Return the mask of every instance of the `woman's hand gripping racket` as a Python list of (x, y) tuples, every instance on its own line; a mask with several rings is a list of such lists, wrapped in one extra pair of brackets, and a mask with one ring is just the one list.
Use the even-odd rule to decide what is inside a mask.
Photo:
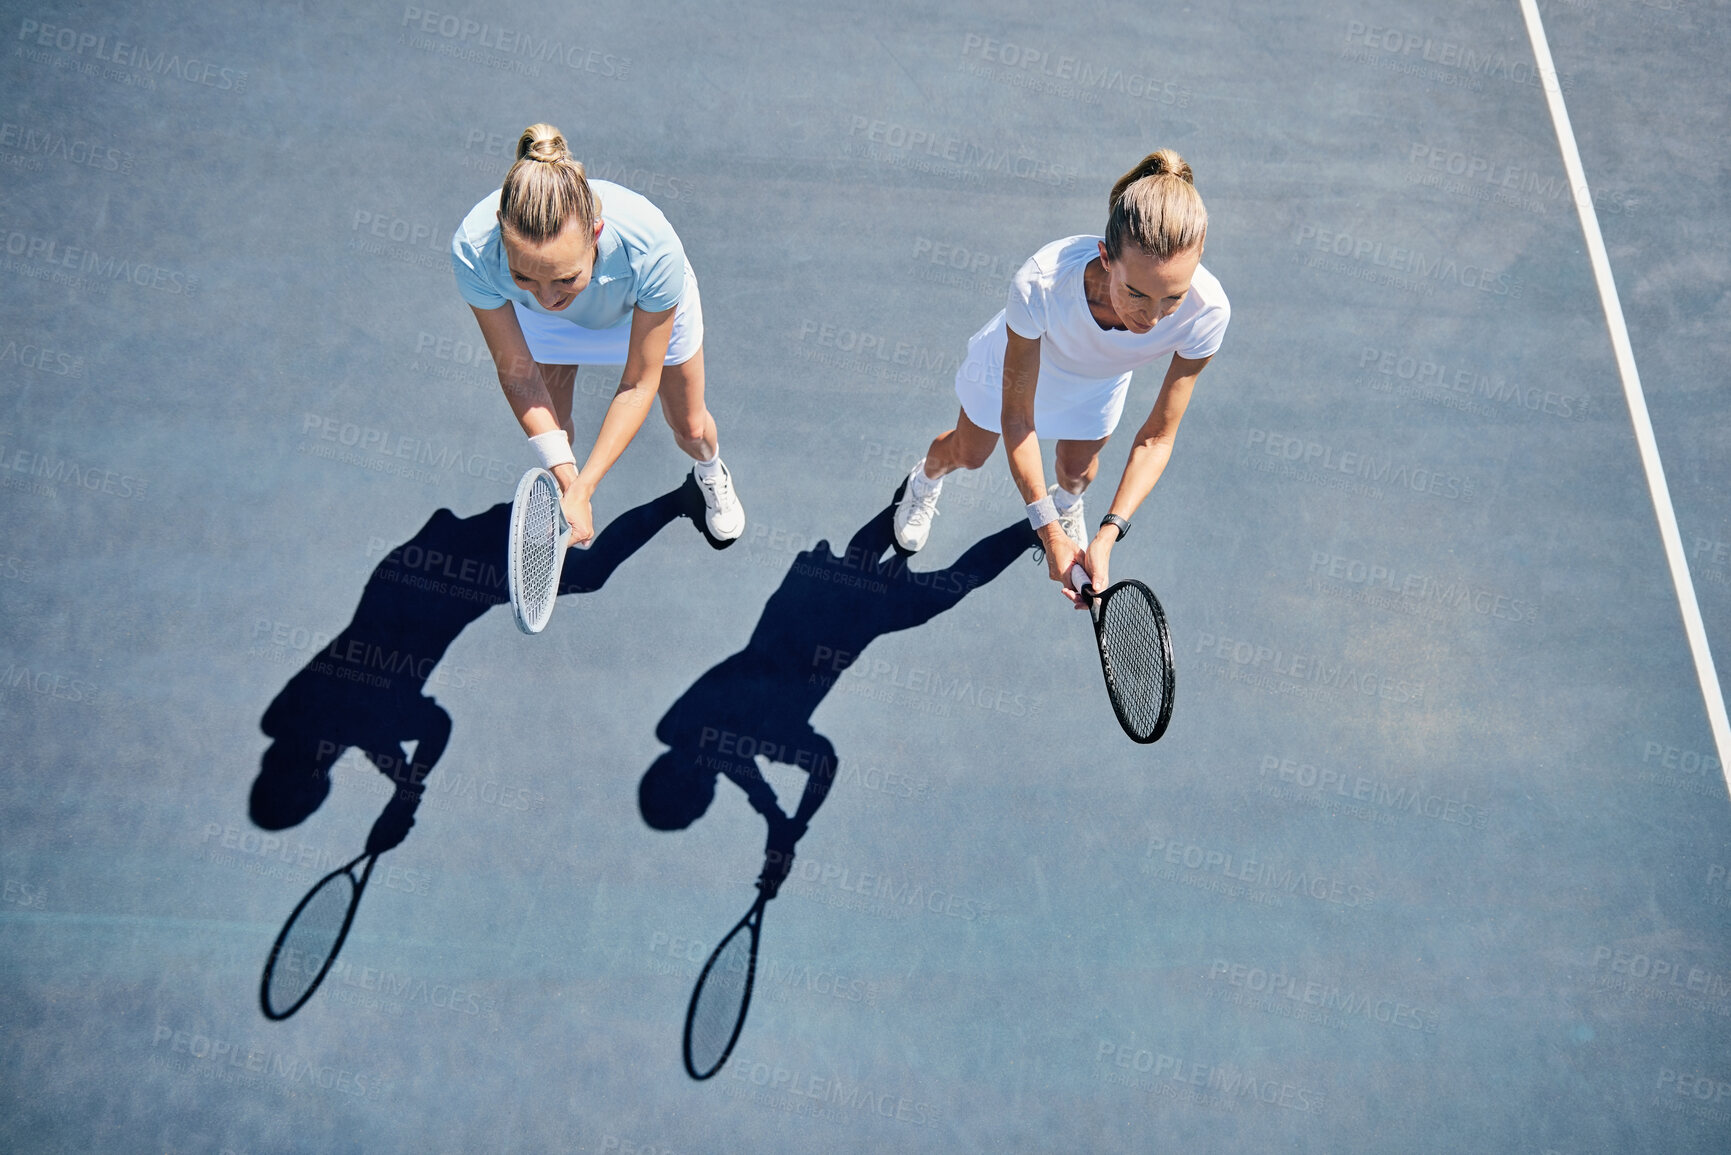
[(543, 631), (555, 606), (564, 557), (572, 532), (561, 507), (561, 491), (551, 471), (536, 467), (522, 475), (513, 501), (508, 550), (508, 590), (516, 622), (523, 632), (533, 634)]
[(1124, 580), (1099, 593), (1095, 592), (1084, 569), (1079, 564), (1070, 570), (1072, 585), (1091, 611), (1109, 699), (1122, 728), (1135, 742), (1152, 743), (1162, 736), (1170, 722), (1175, 688), (1175, 669), (1171, 642), (1165, 615), (1153, 592), (1140, 581)]

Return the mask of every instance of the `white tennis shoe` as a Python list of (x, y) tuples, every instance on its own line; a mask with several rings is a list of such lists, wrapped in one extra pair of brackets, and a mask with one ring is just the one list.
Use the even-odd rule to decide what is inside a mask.
[(732, 485), (730, 471), (718, 460), (716, 470), (707, 478), (694, 468), (693, 475), (702, 491), (706, 507), (705, 520), (710, 535), (720, 541), (735, 540), (742, 534), (746, 524), (746, 515)]
[(910, 473), (894, 515), (894, 536), (901, 548), (909, 552), (917, 552), (927, 543), (933, 519), (937, 514), (937, 503), (942, 481), (928, 481), (922, 486), (915, 484), (923, 479), (923, 458)]

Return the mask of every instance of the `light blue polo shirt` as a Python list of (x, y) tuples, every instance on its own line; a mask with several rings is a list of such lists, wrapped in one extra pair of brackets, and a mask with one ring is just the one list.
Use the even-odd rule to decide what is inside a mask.
[(590, 180), (603, 220), (591, 281), (563, 311), (544, 310), (532, 293), (517, 286), (511, 277), (497, 219), (500, 192), (496, 190), (473, 207), (452, 237), (452, 260), (460, 294), (472, 306), (489, 311), (514, 302), (530, 310), (591, 329), (607, 329), (628, 322), (635, 307), (653, 313), (675, 307), (684, 288), (685, 258), (680, 240), (663, 214), (648, 199), (629, 189), (607, 181)]

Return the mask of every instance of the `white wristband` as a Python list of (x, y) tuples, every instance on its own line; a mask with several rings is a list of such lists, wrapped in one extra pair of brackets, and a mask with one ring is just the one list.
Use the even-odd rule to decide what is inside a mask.
[(1049, 495), (1045, 495), (1035, 502), (1027, 504), (1026, 508), (1029, 521), (1032, 527), (1037, 530), (1059, 518), (1059, 514), (1057, 510), (1053, 498)]
[(575, 465), (575, 460), (569, 440), (563, 430), (557, 430), (530, 437), (529, 442), (539, 458), (543, 468), (551, 471), (561, 464)]

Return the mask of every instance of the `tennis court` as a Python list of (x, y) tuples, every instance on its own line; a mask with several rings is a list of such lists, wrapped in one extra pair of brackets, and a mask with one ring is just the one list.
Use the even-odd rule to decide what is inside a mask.
[[(1533, 42), (1517, 0), (1199, 5), (593, 5), (73, 5), (12, 6), (0, 85), (0, 480), (0, 1147), (13, 1151), (608, 1153), (974, 1151), (1719, 1152), (1731, 1147), (1731, 808), (1714, 725), (1731, 656), (1731, 420), (1725, 387), (1731, 10), (1722, 0), (1554, 0), (1538, 7), (1629, 340), (1621, 367)], [(1158, 744), (1131, 743), (1107, 706), (1092, 632), (1044, 576), (1003, 457), (949, 481), (928, 547), (910, 560), (887, 551), (891, 496), (956, 410), (954, 369), (1026, 256), (1054, 238), (1100, 231), (1113, 180), (1155, 147), (1182, 152), (1211, 215), (1205, 263), (1232, 297), (1232, 328), (1198, 384), (1170, 466), (1112, 562), (1159, 593), (1177, 650), (1176, 711)], [(591, 174), (645, 194), (673, 223), (702, 282), (710, 403), (750, 526), (725, 550), (704, 538), (684, 458), (654, 414), (596, 494), (597, 546), (572, 557), (547, 631), (521, 634), (500, 594), (508, 503), (530, 455), (449, 266), (451, 230), (502, 177), (522, 128), (558, 124)], [(763, 918), (754, 997), (739, 1042), (713, 1079), (687, 1075), (681, 1031), (704, 960), (754, 904), (767, 824), (735, 784), (669, 800), (653, 766), (691, 752), (755, 763), (790, 814), (816, 764), (836, 774)], [(303, 895), (359, 855), (396, 786), (361, 743), (437, 759), (407, 837), (376, 858), (342, 950), (307, 1003), (277, 1022), (260, 1005), (263, 966)], [(328, 798), (298, 825), (262, 830), (248, 810), (267, 750), (341, 749)], [(1635, 365), (1702, 629), (1692, 638), (1625, 389)], [(1143, 370), (1088, 502), (1097, 523), (1161, 378)], [(619, 370), (583, 368), (575, 380), (578, 440), (593, 436)], [(662, 804), (702, 811), (682, 830), (646, 820)], [(775, 723), (741, 705), (741, 668)]]

